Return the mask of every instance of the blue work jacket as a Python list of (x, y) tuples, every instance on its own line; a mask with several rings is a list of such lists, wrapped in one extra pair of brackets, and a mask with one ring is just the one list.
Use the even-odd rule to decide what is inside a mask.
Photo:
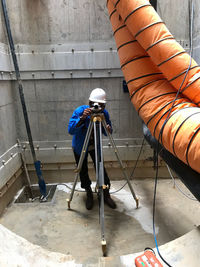
[[(87, 117), (82, 124), (78, 127), (77, 126), (77, 125), (80, 121), (80, 116), (82, 116), (85, 109), (90, 107), (88, 106), (90, 105), (83, 105), (79, 107), (73, 112), (72, 116), (69, 121), (68, 130), (69, 134), (73, 135), (72, 142), (72, 146), (76, 154), (77, 153), (79, 156), (81, 153), (82, 149), (87, 131), (89, 124), (90, 120), (90, 116)], [(105, 108), (103, 111), (104, 117), (105, 115), (106, 124), (108, 124), (112, 127), (108, 112)], [(105, 136), (106, 134), (104, 129), (103, 127), (103, 132)]]

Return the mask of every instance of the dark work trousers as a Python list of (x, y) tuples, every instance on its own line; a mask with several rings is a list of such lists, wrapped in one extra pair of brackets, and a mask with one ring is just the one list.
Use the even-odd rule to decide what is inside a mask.
[[(88, 151), (88, 152), (85, 156), (80, 173), (81, 188), (82, 188), (86, 189), (90, 187), (91, 183), (91, 181), (88, 174), (88, 153), (89, 153), (92, 159), (95, 168), (95, 150), (90, 150), (92, 151)], [(104, 184), (109, 186), (110, 188), (110, 180), (104, 167)], [(75, 159), (78, 166), (78, 164), (80, 157), (81, 156), (74, 152)]]

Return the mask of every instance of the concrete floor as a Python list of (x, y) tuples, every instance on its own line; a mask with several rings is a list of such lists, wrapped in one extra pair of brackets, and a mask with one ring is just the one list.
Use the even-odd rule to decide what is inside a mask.
[[(73, 256), (77, 263), (86, 264), (96, 264), (102, 255), (100, 240), (100, 231), (98, 207), (97, 199), (95, 195), (95, 204), (92, 211), (87, 211), (84, 204), (85, 194), (76, 192), (71, 205), (72, 210), (68, 211), (66, 199), (68, 196), (68, 191), (65, 186), (58, 186), (53, 202), (49, 203), (11, 204), (5, 211), (3, 215), (0, 219), (0, 223), (15, 233), (31, 242), (49, 250), (54, 251)], [(139, 209), (135, 209), (135, 203), (127, 186), (113, 196), (118, 206), (115, 211), (105, 206), (105, 224), (108, 255), (110, 257), (129, 254), (141, 251), (146, 247), (155, 247), (154, 239), (152, 233), (152, 205), (154, 185), (154, 180), (147, 179), (131, 182), (134, 188), (136, 193), (140, 199), (140, 204)], [(156, 203), (156, 228), (158, 243), (160, 245), (164, 244), (183, 235), (193, 229), (200, 224), (199, 202), (188, 199), (177, 190), (173, 188), (173, 181), (166, 179), (164, 180), (159, 180)], [(124, 184), (124, 180), (112, 182), (112, 192), (118, 189)], [(181, 182), (177, 182), (187, 195), (191, 195)]]

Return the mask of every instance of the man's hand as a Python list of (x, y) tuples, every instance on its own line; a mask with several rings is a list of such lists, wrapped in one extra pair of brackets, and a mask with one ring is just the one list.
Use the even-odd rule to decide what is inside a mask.
[(90, 116), (92, 111), (91, 108), (86, 108), (83, 113), (81, 117), (80, 118), (81, 120), (85, 120), (88, 116)]
[(107, 123), (106, 128), (111, 135), (112, 130), (111, 126), (108, 124)]

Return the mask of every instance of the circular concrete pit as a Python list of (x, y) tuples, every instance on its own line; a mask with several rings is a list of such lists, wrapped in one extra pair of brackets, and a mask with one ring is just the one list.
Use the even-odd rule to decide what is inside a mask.
[[(99, 266), (100, 261), (108, 262), (110, 260), (109, 266), (129, 266), (127, 264), (123, 265), (118, 256), (132, 254), (138, 252), (143, 251), (145, 247), (155, 247), (152, 229), (152, 205), (154, 185), (154, 180), (146, 179), (132, 182), (133, 187), (137, 194), (140, 200), (138, 209), (136, 209), (135, 202), (127, 186), (117, 193), (112, 195), (117, 204), (117, 209), (113, 210), (105, 205), (105, 231), (108, 258), (102, 259), (101, 240), (101, 234), (99, 220), (99, 212), (97, 196), (94, 196), (94, 208), (90, 211), (86, 210), (85, 205), (85, 193), (80, 192), (76, 192), (71, 203), (71, 210), (68, 210), (66, 200), (69, 195), (69, 189), (63, 185), (58, 185), (52, 201), (48, 203), (39, 203), (11, 204), (0, 219), (0, 223), (19, 236), (24, 238), (33, 244), (40, 246), (48, 251), (61, 253), (70, 257), (73, 261), (74, 266), (78, 264), (86, 266)], [(199, 202), (189, 200), (174, 188), (171, 180), (166, 179), (164, 180), (159, 180), (156, 204), (156, 232), (159, 246), (182, 236), (193, 229), (200, 224), (200, 214), (196, 212), (199, 207)], [(112, 182), (111, 192), (119, 189), (126, 181)], [(184, 186), (179, 182), (187, 194), (190, 194)], [(80, 189), (79, 183), (76, 189)], [(111, 262), (115, 259), (115, 265)], [(128, 260), (132, 262), (133, 257)], [(69, 186), (73, 186), (70, 182)]]

